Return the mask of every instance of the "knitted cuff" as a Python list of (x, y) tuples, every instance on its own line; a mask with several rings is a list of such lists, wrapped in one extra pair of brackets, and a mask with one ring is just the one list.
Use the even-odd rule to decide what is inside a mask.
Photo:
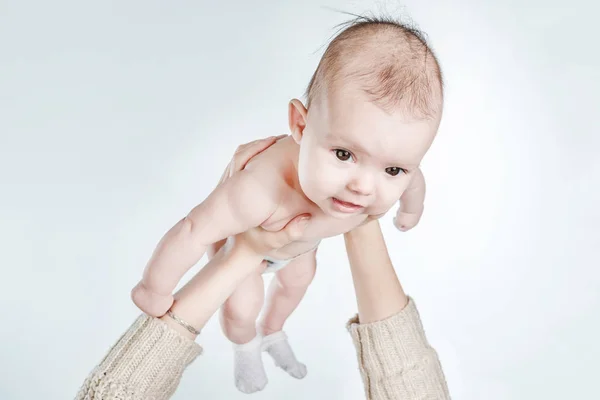
[(348, 321), (347, 327), (355, 343), (364, 357), (371, 358), (376, 357), (387, 370), (403, 365), (404, 360), (412, 360), (424, 351), (428, 351), (430, 347), (427, 341), (418, 312), (413, 299), (409, 297), (408, 302), (404, 309), (395, 315), (383, 320), (365, 324), (360, 324), (358, 314)]
[[(401, 393), (408, 398), (415, 395), (412, 390), (422, 389), (429, 393), (432, 389), (436, 393), (444, 393), (447, 397), (445, 381), (437, 355), (426, 339), (420, 317), (413, 299), (409, 297), (408, 303), (402, 311), (386, 319), (361, 325), (357, 315), (348, 321), (347, 328), (351, 335), (357, 352), (359, 366), (365, 389), (367, 393), (382, 392)], [(388, 398), (382, 395), (381, 399)], [(418, 387), (408, 387), (414, 385)]]
[(193, 341), (182, 336), (177, 332), (158, 319), (141, 314), (110, 350), (103, 360), (92, 372), (85, 381), (75, 400), (85, 399), (162, 400), (169, 399), (175, 391), (179, 383), (184, 370), (202, 351), (201, 347)]

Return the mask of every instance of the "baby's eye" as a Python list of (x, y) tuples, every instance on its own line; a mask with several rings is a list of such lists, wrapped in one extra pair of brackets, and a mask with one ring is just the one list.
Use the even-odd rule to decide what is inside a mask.
[(406, 172), (404, 169), (397, 167), (390, 167), (386, 168), (386, 173), (387, 173), (392, 176), (396, 176), (397, 175), (401, 172), (405, 173)]
[(350, 153), (350, 152), (341, 149), (337, 149), (335, 150), (336, 156), (337, 158), (342, 161), (346, 161), (348, 160), (352, 157)]

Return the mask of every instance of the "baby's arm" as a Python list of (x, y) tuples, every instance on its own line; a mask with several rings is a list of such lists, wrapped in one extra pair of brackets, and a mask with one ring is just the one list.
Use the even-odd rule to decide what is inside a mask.
[(182, 277), (204, 254), (209, 245), (224, 238), (238, 234), (263, 223), (278, 207), (278, 187), (269, 176), (264, 176), (264, 171), (249, 171), (245, 170), (237, 173), (220, 185), (200, 204), (168, 231), (159, 242), (144, 270), (143, 278), (132, 291), (132, 299), (138, 307), (151, 316), (162, 316), (171, 306), (173, 301), (172, 292)]
[(394, 223), (397, 228), (402, 231), (406, 231), (417, 225), (423, 213), (426, 188), (425, 180), (421, 170), (418, 167), (414, 172), (414, 174), (409, 185), (400, 198), (400, 206), (394, 219)]

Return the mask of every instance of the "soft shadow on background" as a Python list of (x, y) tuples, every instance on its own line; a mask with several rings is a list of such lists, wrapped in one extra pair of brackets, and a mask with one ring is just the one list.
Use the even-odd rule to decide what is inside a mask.
[[(0, 399), (71, 399), (87, 374), (139, 313), (129, 300), (129, 292), (162, 234), (211, 191), (238, 143), (287, 132), (287, 100), (301, 95), (336, 24), (348, 18), (322, 6), (360, 13), (379, 10), (381, 2), (328, 1), (182, 2), (135, 1), (102, 3), (10, 1), (0, 3), (0, 220), (0, 305), (3, 315), (0, 325)], [(597, 383), (600, 328), (600, 149), (599, 123), (600, 59), (595, 38), (599, 38), (596, 3), (580, 1), (476, 2), (427, 1), (385, 2), (387, 12), (408, 14), (427, 34), (440, 59), (447, 85), (445, 114), (438, 138), (422, 165), (429, 185), (425, 216), (416, 230), (403, 234), (394, 230), (389, 214), (382, 221), (391, 255), (406, 291), (416, 299), (431, 343), (439, 352), (453, 398), (474, 400), (600, 398)], [(265, 358), (270, 384), (255, 399), (364, 399), (355, 353), (343, 324), (357, 311), (342, 238), (326, 239), (318, 253), (318, 277), (286, 328), (299, 358), (308, 365), (308, 377), (294, 381)], [(175, 399), (208, 398), (247, 399), (234, 388), (232, 349), (214, 318), (198, 340), (206, 352), (186, 372)]]

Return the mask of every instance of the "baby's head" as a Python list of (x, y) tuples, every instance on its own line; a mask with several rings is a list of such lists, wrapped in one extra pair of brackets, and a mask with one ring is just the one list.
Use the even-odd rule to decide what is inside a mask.
[[(362, 18), (346, 28), (332, 40), (324, 54), (308, 86), (306, 108), (298, 99), (291, 100), (289, 108), (289, 122), (292, 135), (300, 147), (298, 166), (299, 181), (305, 194), (327, 214), (341, 218), (359, 214), (377, 215), (387, 212), (400, 197), (408, 185), (413, 173), (432, 144), (441, 120), (443, 97), (443, 87), (440, 69), (435, 56), (424, 40), (415, 30), (393, 21)], [(352, 203), (361, 207), (354, 207), (345, 203)]]

